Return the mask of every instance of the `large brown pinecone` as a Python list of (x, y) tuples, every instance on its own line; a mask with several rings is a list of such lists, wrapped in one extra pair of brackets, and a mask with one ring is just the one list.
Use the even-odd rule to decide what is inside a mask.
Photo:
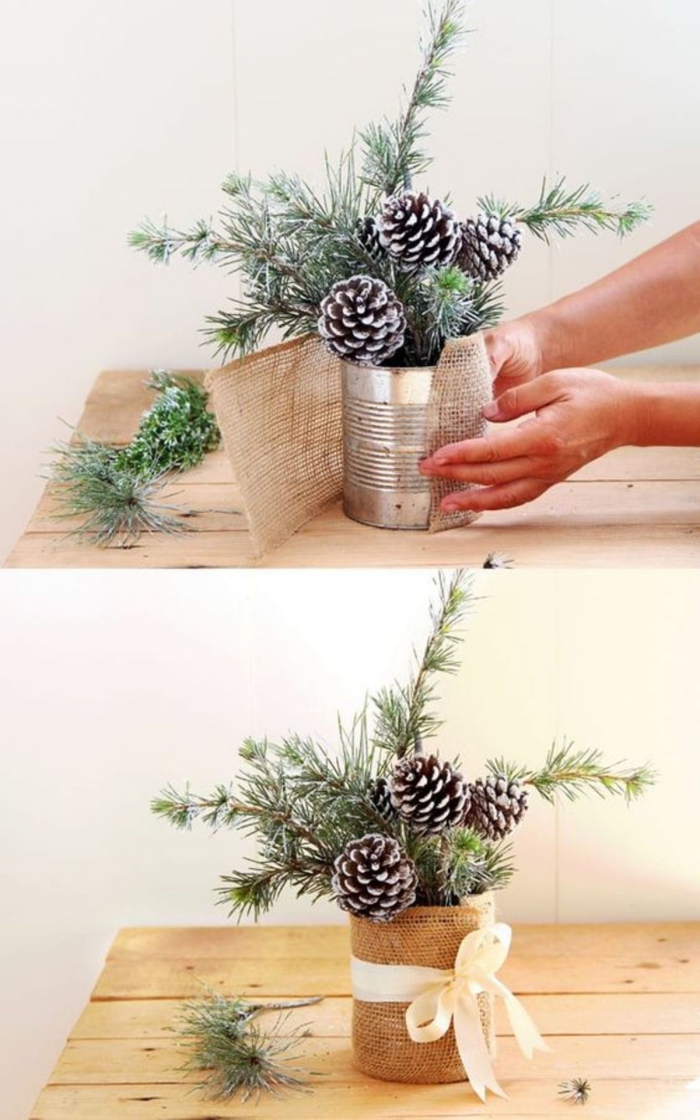
[(460, 772), (453, 769), (449, 762), (442, 761), (435, 756), (419, 755), (398, 763), (389, 779), (391, 802), (396, 812), (417, 831), (429, 835), (438, 834), (447, 828), (460, 825), (469, 806), (469, 787)]
[(345, 360), (360, 364), (382, 365), (403, 346), (406, 329), (406, 319), (403, 306), (388, 286), (381, 280), (359, 275), (336, 283), (329, 294), (321, 303), (321, 316), (318, 322), (318, 330), (330, 351)]
[(470, 785), (471, 803), (465, 817), (464, 824), (482, 836), (495, 841), (500, 840), (513, 831), (520, 822), (528, 807), (528, 794), (517, 781), (508, 779), (505, 775), (490, 775), (485, 779), (478, 779)]
[(413, 271), (435, 266), (446, 266), (453, 263), (461, 247), (462, 239), (461, 227), (452, 210), (448, 209), (440, 200), (434, 200), (424, 193), (408, 192), (400, 195), (393, 195), (386, 199), (379, 220), (379, 236), (382, 247), (403, 271)]
[(512, 219), (481, 212), (476, 219), (468, 219), (461, 227), (462, 237), (461, 247), (457, 260), (459, 267), (472, 278), (484, 282), (492, 281), (501, 275), (518, 257), (522, 244), (521, 233)]
[(396, 839), (377, 834), (369, 834), (359, 839), (350, 841), (342, 853), (335, 861), (335, 873), (332, 878), (332, 889), (339, 906), (349, 913), (378, 922), (388, 922), (415, 903), (418, 879), (414, 862), (405, 855)]

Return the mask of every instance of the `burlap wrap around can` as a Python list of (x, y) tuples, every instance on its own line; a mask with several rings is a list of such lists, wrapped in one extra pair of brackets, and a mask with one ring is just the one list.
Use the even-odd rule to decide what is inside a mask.
[[(263, 350), (208, 373), (206, 383), (231, 465), (240, 489), (257, 558), (283, 543), (305, 524), (343, 496), (343, 457), (341, 363), (316, 336), (311, 335)], [(492, 394), (490, 368), (482, 335), (448, 341), (435, 371), (427, 413), (427, 453), (447, 444), (485, 434), (482, 411)], [(435, 480), (431, 482), (430, 532), (467, 525), (478, 516), (472, 513), (445, 514), (439, 510), (440, 502), (447, 493), (467, 489), (464, 484)]]
[[(375, 964), (421, 966), (429, 968), (451, 969), (462, 941), (467, 934), (490, 925), (494, 922), (494, 901), (491, 893), (473, 897), (458, 907), (411, 907), (389, 923), (375, 923), (367, 919), (350, 917), (352, 957)], [(409, 1003), (371, 1002), (353, 999), (352, 1035), (355, 1060), (361, 1071), (377, 1079), (418, 1084), (450, 1083), (466, 1080), (465, 1070), (459, 1054), (453, 1026), (442, 1038), (430, 1043), (414, 1043), (407, 1033), (406, 1014)], [(494, 1057), (496, 1045), (493, 1012), (493, 996), (482, 992), (478, 997), (479, 1015), (489, 1054)]]

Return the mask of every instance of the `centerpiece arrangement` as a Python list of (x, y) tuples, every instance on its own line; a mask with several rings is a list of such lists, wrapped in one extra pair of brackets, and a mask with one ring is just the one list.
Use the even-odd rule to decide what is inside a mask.
[(443, 758), (427, 745), (441, 727), (434, 710), (437, 676), (459, 668), (457, 627), (473, 600), (471, 581), (459, 571), (450, 579), (440, 576), (429, 636), (408, 680), (384, 689), (371, 698), (349, 728), (340, 724), (338, 750), (330, 751), (312, 739), (291, 734), (280, 743), (248, 739), (240, 750), (241, 770), (234, 784), (220, 785), (210, 797), (168, 787), (153, 803), (153, 812), (186, 830), (198, 819), (213, 829), (231, 828), (256, 838), (257, 855), (222, 879), (221, 898), (238, 918), (268, 912), (287, 887), (312, 900), (331, 898), (349, 915), (352, 936), (353, 1042), (357, 1063), (364, 1072), (386, 1080), (435, 1083), (469, 1079), (476, 1093), (501, 1092), (492, 1070), (494, 996), (504, 997), (517, 1040), (528, 1055), (543, 1044), (526, 1011), (495, 976), (511, 944), (509, 927), (495, 921), (494, 894), (508, 883), (515, 871), (511, 836), (527, 815), (533, 794), (553, 804), (558, 794), (571, 801), (589, 791), (635, 799), (654, 781), (649, 767), (607, 766), (598, 752), (581, 750), (568, 743), (553, 746), (538, 769), (495, 757), (479, 777), (467, 772), (467, 760)]
[[(586, 184), (570, 188), (562, 176), (543, 184), (538, 198), (530, 206), (484, 194), (473, 210), (428, 189), (424, 178), (432, 160), (425, 149), (427, 112), (448, 106), (451, 58), (466, 36), (465, 4), (460, 0), (429, 3), (419, 69), (396, 120), (384, 119), (365, 128), (335, 164), (326, 156), (326, 184), (321, 189), (293, 173), (278, 170), (262, 182), (234, 172), (223, 184), (225, 200), (217, 225), (204, 219), (185, 231), (146, 220), (130, 237), (131, 245), (165, 264), (178, 252), (194, 264), (208, 260), (241, 277), (242, 295), (209, 319), (205, 334), (223, 357), (238, 359), (211, 377), (214, 403), (226, 446), (244, 491), (254, 534), (259, 531), (262, 546), (276, 540), (273, 521), (262, 512), (272, 506), (288, 534), (343, 489), (345, 513), (358, 521), (389, 528), (438, 528), (471, 520), (472, 514), (440, 515), (437, 496), (453, 486), (435, 481), (432, 485), (419, 474), (418, 461), (441, 444), (482, 434), (482, 409), (491, 397), (491, 375), (480, 331), (498, 322), (504, 311), (502, 277), (521, 255), (526, 231), (545, 242), (583, 229), (627, 234), (649, 215), (646, 203), (607, 203)], [(252, 358), (272, 330), (297, 341)], [(281, 441), (285, 455), (274, 456)]]

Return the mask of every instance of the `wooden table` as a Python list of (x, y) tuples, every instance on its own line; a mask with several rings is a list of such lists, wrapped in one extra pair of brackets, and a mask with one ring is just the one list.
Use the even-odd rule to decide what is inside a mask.
[[(547, 1117), (579, 1114), (556, 1096), (559, 1082), (578, 1075), (590, 1079), (593, 1093), (583, 1115), (589, 1120), (696, 1120), (700, 1115), (700, 923), (516, 927), (512, 953), (500, 976), (522, 998), (552, 1048), (529, 1063), (518, 1052), (500, 1011), (497, 1074), (510, 1099), (491, 1098), (483, 1106), (466, 1085), (412, 1086), (373, 1081), (355, 1070), (350, 1046), (349, 941), (346, 927), (249, 927), (225, 929), (131, 929), (119, 933), (96, 988), (29, 1120), (224, 1120), (229, 1117), (289, 1120), (367, 1120), (440, 1117)], [(261, 1100), (258, 1104), (204, 1102), (176, 1070), (182, 1063), (171, 1029), (182, 999), (202, 995), (200, 980), (225, 993), (277, 998), (324, 994), (322, 1004), (293, 1014), (296, 1022), (311, 1023), (313, 1034), (304, 1045), (308, 1067), (318, 1073), (313, 1094)]]
[[(532, 503), (518, 509), (487, 514), (473, 526), (432, 536), (418, 532), (388, 532), (357, 525), (344, 517), (339, 504), (322, 515), (262, 561), (265, 567), (324, 567), (481, 566), (489, 553), (496, 552), (512, 558), (517, 566), (679, 567), (700, 565), (700, 449), (647, 449), (625, 448), (604, 457)], [(59, 524), (50, 516), (55, 508), (49, 495), (44, 494), (27, 528), (8, 559), (8, 567), (125, 568), (199, 568), (246, 567), (255, 563), (238, 490), (222, 450), (172, 485), (176, 503), (199, 512), (187, 522), (196, 530), (183, 536), (152, 535), (127, 550), (96, 548), (66, 535), (70, 523)], [(102, 372), (90, 394), (79, 427), (87, 436), (117, 444), (128, 442), (153, 397), (144, 387), (145, 372)], [(700, 367), (638, 367), (616, 372), (635, 379), (690, 380), (700, 377)]]

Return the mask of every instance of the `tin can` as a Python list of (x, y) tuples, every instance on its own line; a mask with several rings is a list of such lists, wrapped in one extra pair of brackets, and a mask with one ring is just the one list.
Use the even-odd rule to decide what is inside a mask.
[(344, 362), (342, 377), (344, 466), (344, 512), (350, 518), (361, 523), (387, 529), (427, 530), (430, 510), (430, 482), (419, 473), (418, 463), (427, 453), (427, 409), (435, 367), (396, 368), (363, 366)]

